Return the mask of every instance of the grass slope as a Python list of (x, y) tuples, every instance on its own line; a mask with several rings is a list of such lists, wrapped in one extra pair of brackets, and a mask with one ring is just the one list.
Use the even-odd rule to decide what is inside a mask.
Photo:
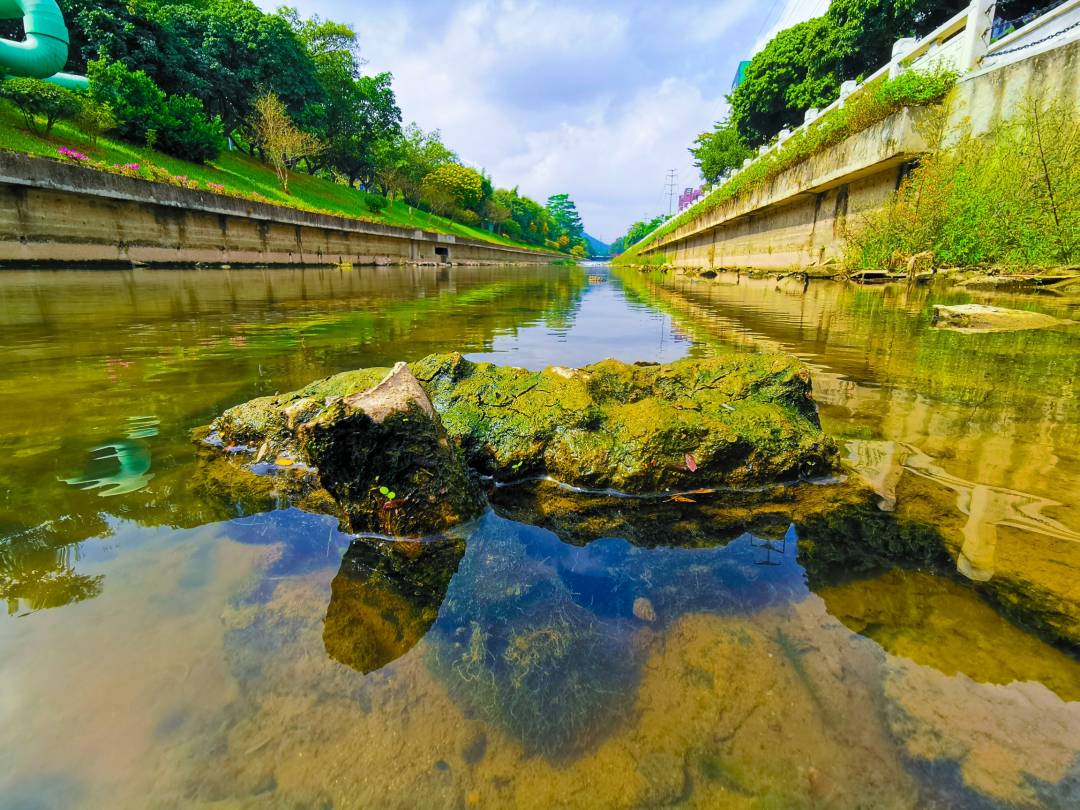
[(377, 211), (370, 202), (376, 195), (323, 179), (298, 173), (290, 178), (290, 196), (282, 192), (272, 169), (239, 151), (223, 151), (217, 159), (205, 165), (177, 159), (152, 149), (102, 137), (95, 146), (87, 136), (68, 122), (59, 122), (48, 138), (27, 131), (18, 112), (7, 102), (0, 101), (0, 149), (57, 159), (59, 147), (67, 147), (109, 164), (127, 164), (154, 165), (199, 182), (204, 192), (208, 183), (220, 184), (232, 192), (260, 194), (273, 203), (351, 217), (396, 226), (425, 229), (514, 247), (539, 250), (536, 246), (521, 244), (510, 239), (413, 208), (398, 200)]

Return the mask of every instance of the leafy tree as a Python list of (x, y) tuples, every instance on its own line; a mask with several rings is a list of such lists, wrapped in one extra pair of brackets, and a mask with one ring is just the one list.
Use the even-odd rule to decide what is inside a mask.
[(615, 242), (612, 246), (612, 251), (616, 253), (615, 247), (620, 248), (617, 252), (621, 252), (627, 248), (640, 241), (646, 236), (665, 222), (669, 218), (665, 215), (659, 215), (650, 220), (638, 221), (632, 224), (625, 235)]
[(79, 96), (68, 90), (37, 79), (27, 78), (11, 78), (0, 82), (0, 96), (12, 102), (21, 113), (28, 130), (48, 135), (58, 120), (73, 118), (78, 114), (82, 107)]
[(829, 22), (824, 16), (802, 22), (780, 32), (751, 60), (742, 83), (730, 95), (731, 121), (748, 144), (754, 146), (762, 144), (786, 126), (796, 125), (807, 108), (829, 104), (838, 94), (841, 79), (821, 64), (821, 43), (830, 36)]
[(223, 146), (224, 137), (219, 119), (210, 119), (204, 114), (202, 102), (196, 97), (189, 95), (174, 95), (166, 98), (164, 108), (156, 122), (156, 133), (155, 147), (169, 154), (192, 161), (205, 163), (215, 158)]
[(284, 102), (272, 93), (265, 93), (256, 100), (254, 113), (248, 126), (257, 144), (263, 151), (278, 177), (284, 192), (288, 194), (289, 173), (300, 160), (317, 155), (326, 147), (314, 136), (299, 129), (289, 116)]
[[(348, 25), (314, 17), (304, 21), (295, 9), (283, 8), (278, 14), (288, 22), (315, 65), (316, 77), (323, 91), (322, 101), (308, 104), (298, 120), (304, 128), (316, 133), (329, 145), (321, 160), (322, 167), (331, 167), (346, 177), (351, 186), (358, 182), (371, 185), (379, 171), (380, 145), (393, 141), (401, 132), (401, 113), (391, 86), (392, 77), (388, 72), (364, 77), (361, 72), (363, 61), (360, 56), (357, 35)], [(313, 171), (321, 167), (312, 160), (308, 168)]]
[(438, 205), (438, 212), (448, 214), (454, 211), (472, 211), (482, 204), (484, 192), (483, 179), (480, 173), (470, 168), (454, 163), (448, 163), (439, 167), (423, 178), (422, 185), (422, 197)]
[(413, 122), (396, 136), (376, 142), (373, 146), (374, 159), (376, 166), (375, 173), (386, 194), (401, 193), (411, 205), (418, 205), (421, 201), (423, 179), (442, 166), (458, 162), (458, 156), (442, 142), (439, 130), (425, 132)]
[(80, 110), (73, 119), (74, 124), (80, 131), (88, 136), (92, 144), (96, 144), (100, 136), (115, 129), (117, 125), (117, 119), (108, 105), (99, 103), (89, 96), (84, 95), (81, 99)]
[(750, 61), (743, 83), (730, 94), (731, 120), (749, 147), (761, 145), (782, 129), (800, 124), (806, 108), (827, 106), (838, 97), (841, 82), (871, 73), (889, 60), (894, 42), (902, 37), (928, 33), (967, 4), (961, 0), (833, 0), (825, 15), (805, 21), (780, 32)]
[(752, 156), (752, 150), (748, 147), (735, 126), (729, 119), (717, 123), (713, 131), (700, 134), (690, 151), (706, 182), (715, 183), (724, 174), (740, 167), (746, 158)]
[(582, 239), (584, 231), (581, 219), (575, 204), (566, 193), (549, 196), (545, 207), (553, 225), (553, 233), (557, 236), (567, 235), (569, 241)]

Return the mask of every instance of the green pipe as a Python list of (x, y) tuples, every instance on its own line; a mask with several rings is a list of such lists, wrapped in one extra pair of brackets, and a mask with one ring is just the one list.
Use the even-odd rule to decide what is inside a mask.
[(0, 73), (43, 79), (47, 79), (62, 70), (66, 63), (68, 55), (69, 35), (61, 12), (54, 0), (0, 0), (0, 19), (17, 19), (22, 18), (25, 32), (25, 41), (0, 40)]
[(89, 89), (89, 79), (84, 76), (66, 73), (58, 73), (44, 80), (46, 81), (72, 91), (83, 91)]

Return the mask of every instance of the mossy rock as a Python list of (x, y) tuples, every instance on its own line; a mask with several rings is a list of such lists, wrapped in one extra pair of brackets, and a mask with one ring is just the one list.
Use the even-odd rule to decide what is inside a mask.
[[(502, 481), (545, 475), (577, 486), (645, 493), (713, 486), (747, 486), (828, 474), (838, 467), (837, 446), (822, 433), (812, 398), (809, 371), (794, 359), (780, 354), (730, 352), (713, 358), (684, 360), (669, 364), (626, 364), (611, 359), (581, 369), (549, 368), (541, 372), (468, 361), (459, 354), (432, 355), (409, 366), (434, 405), (450, 438), (461, 449), (469, 468)], [(366, 369), (329, 377), (290, 394), (258, 399), (227, 411), (211, 426), (224, 442), (262, 447), (262, 452), (303, 452), (296, 443), (305, 426), (339, 418), (327, 415), (341, 399), (360, 393), (386, 375), (386, 369)]]

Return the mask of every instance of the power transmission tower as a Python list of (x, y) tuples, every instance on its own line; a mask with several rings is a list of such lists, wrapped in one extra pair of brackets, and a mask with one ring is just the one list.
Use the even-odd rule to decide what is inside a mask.
[(665, 184), (665, 189), (669, 197), (669, 217), (673, 212), (673, 208), (678, 182), (676, 169), (671, 169), (667, 172)]

